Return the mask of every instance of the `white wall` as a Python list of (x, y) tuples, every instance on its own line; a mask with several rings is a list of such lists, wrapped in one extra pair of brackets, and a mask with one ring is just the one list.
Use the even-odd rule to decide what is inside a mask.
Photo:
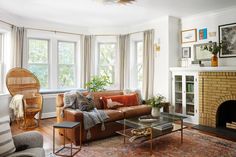
[[(199, 38), (196, 39), (198, 39), (197, 42), (193, 43), (186, 44), (182, 44), (183, 47), (187, 47), (191, 46), (192, 53), (193, 51), (193, 45), (195, 44), (206, 43), (210, 41), (216, 42), (220, 42), (218, 41), (218, 26), (220, 25), (232, 23), (236, 23), (236, 8), (227, 8), (229, 9), (214, 11), (216, 12), (211, 12), (199, 14), (194, 16), (186, 17), (181, 19), (182, 23), (182, 30), (192, 29), (196, 28), (198, 32), (199, 29), (206, 28), (208, 29), (208, 32), (216, 32), (217, 34), (215, 37), (209, 37), (208, 35), (208, 39), (204, 40), (199, 40)], [(219, 58), (219, 66), (229, 66), (236, 65), (236, 58)], [(199, 33), (197, 33), (197, 37), (199, 37)]]

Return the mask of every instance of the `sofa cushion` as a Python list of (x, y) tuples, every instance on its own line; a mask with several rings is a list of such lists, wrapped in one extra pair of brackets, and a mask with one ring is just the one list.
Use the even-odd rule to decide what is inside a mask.
[(120, 107), (115, 110), (122, 111), (124, 114), (125, 118), (129, 118), (138, 116), (147, 115), (151, 113), (151, 107), (147, 105), (139, 105), (135, 106), (121, 107)]
[(4, 116), (6, 117), (1, 117), (0, 120), (0, 156), (5, 156), (14, 152), (15, 152), (16, 149), (14, 144), (11, 131), (10, 126), (9, 124), (10, 120), (9, 116)]
[(119, 120), (124, 119), (124, 115), (123, 112), (116, 110), (107, 109), (103, 111), (109, 116), (109, 119), (106, 120), (106, 122), (111, 122)]
[(124, 105), (125, 106), (134, 106), (139, 105), (138, 101), (138, 97), (137, 94), (131, 94), (129, 95), (122, 95), (110, 96), (106, 96), (102, 97), (103, 105), (104, 105), (104, 109), (108, 109), (107, 102), (107, 100), (111, 99), (113, 101), (118, 102)]

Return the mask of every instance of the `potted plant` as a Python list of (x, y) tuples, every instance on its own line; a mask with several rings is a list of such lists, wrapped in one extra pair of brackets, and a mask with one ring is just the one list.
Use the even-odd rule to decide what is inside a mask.
[(156, 96), (154, 96), (147, 100), (147, 104), (151, 106), (152, 108), (151, 114), (153, 117), (157, 117), (160, 116), (160, 107), (161, 109), (164, 105), (165, 99), (165, 97), (159, 94)]
[(203, 50), (207, 50), (211, 52), (212, 53), (211, 64), (212, 67), (217, 67), (218, 65), (218, 59), (217, 54), (219, 53), (221, 49), (226, 47), (227, 46), (225, 42), (223, 40), (222, 42), (218, 44), (215, 42), (210, 41), (209, 43), (211, 44), (204, 45), (202, 48)]
[(87, 82), (86, 85), (86, 86), (90, 92), (104, 91), (106, 86), (110, 85), (113, 83), (111, 82), (109, 77), (105, 75), (99, 76), (100, 75), (96, 75), (91, 78), (91, 81)]

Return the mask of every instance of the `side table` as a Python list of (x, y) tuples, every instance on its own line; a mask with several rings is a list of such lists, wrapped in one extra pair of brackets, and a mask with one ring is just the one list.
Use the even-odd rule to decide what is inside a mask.
[[(54, 124), (53, 127), (53, 153), (56, 155), (61, 156), (72, 157), (80, 151), (82, 146), (82, 136), (81, 131), (82, 133), (80, 122), (73, 122), (65, 121), (63, 122)], [(65, 130), (68, 129), (73, 129), (77, 127), (80, 127), (80, 146), (77, 148), (73, 148), (72, 143), (72, 141), (70, 141), (70, 147), (67, 147), (65, 144), (66, 132)], [(55, 129), (60, 129), (58, 128), (63, 129), (64, 129), (64, 144), (63, 147), (56, 151), (55, 148)], [(61, 151), (65, 149), (68, 148), (70, 149), (70, 155), (68, 155), (60, 154)], [(77, 151), (73, 153), (73, 150), (77, 150)]]

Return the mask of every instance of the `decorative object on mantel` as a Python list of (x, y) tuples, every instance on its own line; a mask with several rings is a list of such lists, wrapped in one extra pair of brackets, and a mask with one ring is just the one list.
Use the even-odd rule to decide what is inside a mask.
[(222, 41), (225, 43), (225, 47), (222, 47), (221, 51), (220, 49), (219, 57), (222, 58), (236, 57), (236, 23), (234, 23), (230, 24), (221, 25), (218, 27), (219, 33), (219, 42)]
[(210, 41), (209, 43), (202, 46), (202, 47), (203, 50), (207, 50), (211, 52), (213, 56), (212, 55), (211, 62), (211, 66), (213, 67), (217, 67), (218, 65), (218, 59), (217, 55), (222, 48), (225, 48), (226, 44), (222, 41), (223, 42), (218, 44), (218, 46), (216, 42), (214, 42)]
[(203, 67), (204, 66), (201, 62), (201, 60), (196, 60), (198, 61), (194, 60), (196, 61), (192, 61), (191, 67)]
[(212, 43), (205, 43), (203, 44), (196, 44), (192, 47), (194, 47), (194, 63), (192, 61), (192, 64), (195, 64), (194, 67), (197, 63), (198, 65), (200, 60), (201, 64), (202, 62), (203, 64), (199, 65), (199, 67), (202, 66), (204, 66), (204, 62), (206, 64), (210, 65), (208, 64), (211, 64), (207, 62), (211, 61), (212, 54), (209, 50), (205, 50), (202, 48), (203, 46), (211, 44)]
[(151, 106), (152, 108), (151, 115), (154, 117), (159, 117), (160, 115), (160, 108), (164, 107), (165, 103), (164, 104), (165, 100), (165, 97), (159, 94), (156, 96), (154, 96), (147, 100), (147, 104)]
[(202, 40), (207, 39), (207, 28), (203, 28), (205, 29), (199, 29), (199, 40)]
[(197, 30), (195, 29), (188, 29), (190, 30), (185, 30), (181, 31), (181, 41), (182, 45), (183, 43), (187, 43), (196, 42), (197, 40)]
[(191, 58), (191, 47), (183, 47), (182, 50), (182, 58)]

